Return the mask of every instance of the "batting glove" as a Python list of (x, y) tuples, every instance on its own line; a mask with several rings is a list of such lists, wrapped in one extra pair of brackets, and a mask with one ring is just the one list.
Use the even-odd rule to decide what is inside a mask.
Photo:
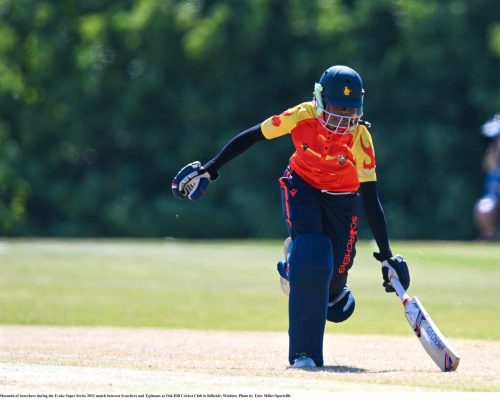
[(180, 170), (174, 178), (171, 186), (173, 195), (180, 199), (189, 199), (194, 201), (199, 199), (203, 195), (211, 181), (216, 179), (216, 177), (212, 177), (209, 172), (204, 169), (198, 160), (187, 165)]
[(409, 287), (410, 283), (410, 278), (409, 269), (407, 263), (402, 256), (398, 254), (395, 256), (388, 258), (385, 257), (379, 253), (373, 253), (374, 257), (382, 263), (383, 286), (386, 292), (395, 292), (390, 280), (391, 277), (396, 276), (406, 291)]

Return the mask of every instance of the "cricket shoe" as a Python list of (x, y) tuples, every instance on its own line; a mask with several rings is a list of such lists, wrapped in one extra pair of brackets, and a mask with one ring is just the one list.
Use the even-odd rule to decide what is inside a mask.
[(312, 358), (306, 356), (302, 356), (302, 357), (295, 359), (293, 365), (290, 367), (295, 368), (317, 368), (316, 364)]
[(289, 296), (290, 290), (289, 280), (288, 277), (289, 273), (288, 260), (290, 252), (290, 246), (292, 242), (291, 237), (287, 237), (284, 242), (284, 246), (283, 248), (285, 261), (279, 261), (277, 265), (277, 269), (280, 275), (280, 285), (285, 295)]

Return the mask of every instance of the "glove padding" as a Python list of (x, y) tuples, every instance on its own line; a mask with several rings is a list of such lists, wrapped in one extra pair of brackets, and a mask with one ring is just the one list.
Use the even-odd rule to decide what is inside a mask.
[(386, 259), (378, 253), (373, 253), (374, 257), (381, 262), (382, 266), (383, 284), (386, 292), (395, 292), (390, 280), (391, 277), (396, 276), (406, 291), (409, 288), (410, 282), (410, 277), (408, 265), (402, 256), (398, 254), (395, 256)]
[(171, 186), (173, 195), (180, 199), (189, 199), (194, 201), (199, 199), (203, 195), (212, 179), (208, 171), (204, 170), (199, 161), (195, 161), (183, 167), (174, 178)]

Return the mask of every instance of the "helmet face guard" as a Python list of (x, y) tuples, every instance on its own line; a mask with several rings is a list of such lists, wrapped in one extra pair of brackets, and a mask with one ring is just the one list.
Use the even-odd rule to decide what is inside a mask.
[(362, 81), (358, 73), (350, 68), (345, 66), (333, 66), (324, 72), (319, 83), (315, 83), (314, 90), (314, 99), (317, 117), (322, 125), (331, 132), (338, 134), (343, 134), (352, 133), (359, 123), (359, 121), (363, 114), (363, 103), (364, 91)]
[(343, 134), (351, 133), (359, 125), (359, 121), (363, 114), (363, 110), (362, 107), (356, 108), (346, 108), (348, 113), (338, 114), (327, 110), (324, 104), (324, 100), (321, 93), (323, 89), (321, 84), (315, 82), (314, 99), (317, 117), (322, 125), (324, 127), (332, 133)]

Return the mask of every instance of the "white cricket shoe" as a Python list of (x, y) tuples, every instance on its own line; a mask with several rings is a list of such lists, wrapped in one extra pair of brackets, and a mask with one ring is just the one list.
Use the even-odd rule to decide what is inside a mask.
[(317, 366), (312, 358), (304, 356), (296, 359), (291, 367), (294, 368), (316, 368)]

